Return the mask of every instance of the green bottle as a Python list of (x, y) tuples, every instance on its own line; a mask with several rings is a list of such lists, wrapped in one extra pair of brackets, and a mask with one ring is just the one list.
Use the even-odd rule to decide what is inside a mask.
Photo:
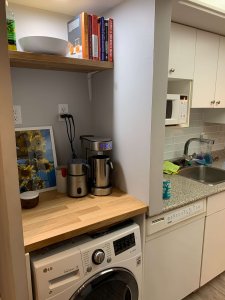
[(8, 3), (8, 1), (6, 1), (6, 14), (7, 26), (8, 44), (8, 50), (17, 50), (16, 44), (16, 40), (15, 23), (15, 19), (13, 11), (9, 8)]

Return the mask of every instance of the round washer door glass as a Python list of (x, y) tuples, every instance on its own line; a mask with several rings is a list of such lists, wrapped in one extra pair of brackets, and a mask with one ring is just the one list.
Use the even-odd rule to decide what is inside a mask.
[(98, 273), (92, 277), (79, 288), (73, 295), (69, 300), (138, 300), (138, 286), (133, 274), (129, 271), (125, 269), (121, 268), (111, 268)]

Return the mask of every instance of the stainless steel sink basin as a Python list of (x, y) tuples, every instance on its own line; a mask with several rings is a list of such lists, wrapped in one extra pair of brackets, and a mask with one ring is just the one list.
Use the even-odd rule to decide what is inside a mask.
[(200, 166), (187, 167), (183, 169), (182, 168), (179, 172), (179, 175), (183, 176), (190, 179), (206, 184), (211, 185), (215, 185), (225, 181), (225, 170), (220, 169), (212, 167), (202, 165)]

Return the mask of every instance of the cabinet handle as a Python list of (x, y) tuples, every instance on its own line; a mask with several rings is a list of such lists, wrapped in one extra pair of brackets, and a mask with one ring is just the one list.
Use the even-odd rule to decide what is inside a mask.
[(172, 68), (168, 71), (171, 73), (175, 72), (175, 70), (176, 69)]
[(220, 103), (220, 101), (216, 101), (216, 104), (219, 105)]
[(210, 104), (215, 104), (215, 100), (214, 100), (210, 102), (212, 103)]

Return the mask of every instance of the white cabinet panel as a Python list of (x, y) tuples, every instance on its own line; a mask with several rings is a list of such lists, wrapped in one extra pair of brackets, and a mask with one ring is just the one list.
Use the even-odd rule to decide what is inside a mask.
[(201, 280), (200, 285), (203, 285), (221, 273), (225, 270), (225, 237), (224, 233), (225, 223), (225, 210), (223, 210), (206, 217), (205, 232), (203, 254), (202, 267)]
[(214, 107), (215, 95), (216, 80), (217, 72), (218, 54), (219, 48), (219, 37), (218, 35), (199, 30), (197, 30), (196, 50), (195, 63), (194, 79), (193, 83), (193, 87), (192, 108), (202, 107), (207, 108)]
[(180, 300), (198, 288), (199, 288), (201, 263), (202, 248), (204, 224), (204, 218), (202, 217), (199, 219), (194, 220), (188, 219), (189, 223), (180, 223), (155, 234), (146, 242), (145, 249), (144, 272), (144, 300)]
[(207, 199), (207, 216), (219, 211), (225, 209), (225, 192), (220, 193), (216, 194), (215, 194), (211, 196)]
[(207, 215), (205, 225), (204, 243), (203, 250), (202, 265), (201, 278), (200, 285), (203, 285), (221, 273), (225, 270), (225, 237), (224, 233), (225, 223), (225, 192), (223, 192), (210, 196), (207, 200)]
[(30, 261), (30, 255), (31, 254), (27, 253), (25, 255), (26, 266), (27, 276), (28, 289), (29, 299), (27, 300), (33, 300), (32, 286), (31, 277)]
[(218, 59), (217, 78), (216, 83), (215, 98), (215, 102), (216, 100), (214, 107), (217, 108), (225, 108), (225, 38), (221, 36), (220, 39), (219, 55)]
[(169, 54), (169, 70), (168, 77), (170, 78), (189, 79), (193, 79), (194, 69), (195, 46), (196, 42), (196, 29), (186, 26), (174, 23), (171, 23), (170, 45)]

